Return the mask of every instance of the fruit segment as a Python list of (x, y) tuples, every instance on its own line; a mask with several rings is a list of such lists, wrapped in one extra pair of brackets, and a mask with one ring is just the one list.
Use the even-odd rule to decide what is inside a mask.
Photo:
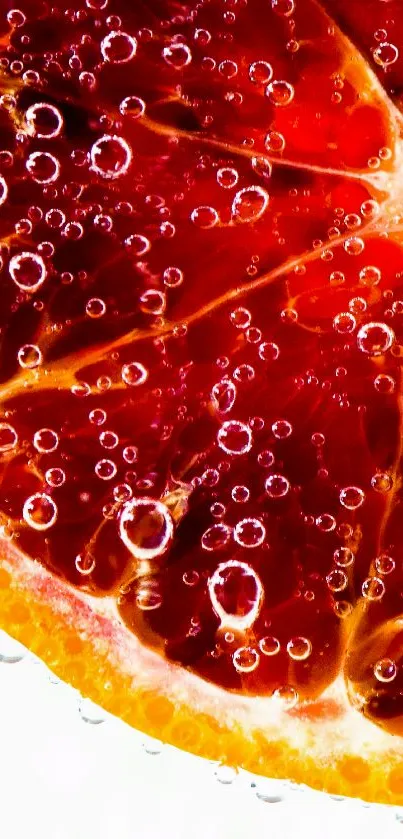
[[(172, 681), (179, 697), (184, 673), (198, 697), (216, 690), (229, 721), (260, 731), (262, 707), (289, 728), (289, 746), (303, 734), (306, 754), (319, 735), (307, 720), (351, 715), (370, 755), (371, 735), (394, 771), (402, 735), (402, 392), (403, 316), (401, 142), (398, 82), (403, 19), (398, 9), (381, 10), (373, 48), (360, 2), (297, 0), (213, 0), (190, 5), (159, 0), (133, 4), (119, 0), (78, 0), (67, 10), (26, 0), (11, 11), (1, 3), (0, 80), (0, 284), (3, 304), (0, 316), (0, 517), (4, 573), (18, 602), (5, 608), (2, 622), (27, 641), (24, 612), (30, 597), (77, 622), (77, 645), (87, 633), (105, 646), (117, 672), (133, 654), (134, 672), (156, 704), (167, 702), (167, 683)], [(343, 732), (345, 782), (365, 785), (352, 721)], [(397, 773), (381, 800), (403, 791)], [(327, 727), (326, 747), (332, 755), (335, 741)]]

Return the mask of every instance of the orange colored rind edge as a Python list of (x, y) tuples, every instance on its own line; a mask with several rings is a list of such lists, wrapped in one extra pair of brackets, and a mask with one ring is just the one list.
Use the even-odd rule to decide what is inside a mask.
[(78, 592), (49, 573), (38, 563), (27, 558), (10, 542), (2, 541), (0, 545), (0, 626), (46, 663), (55, 674), (106, 710), (144, 733), (199, 756), (269, 777), (286, 779), (337, 795), (352, 796), (380, 803), (403, 805), (403, 744), (401, 738), (390, 735), (371, 724), (348, 704), (342, 680), (338, 680), (320, 699), (296, 710), (284, 712), (269, 699), (246, 699), (209, 685), (186, 670), (170, 664), (142, 647), (121, 621), (112, 600), (94, 598)]

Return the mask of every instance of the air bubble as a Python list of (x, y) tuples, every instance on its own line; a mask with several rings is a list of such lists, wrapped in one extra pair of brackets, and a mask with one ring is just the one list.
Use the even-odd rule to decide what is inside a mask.
[(283, 475), (279, 474), (272, 474), (266, 479), (265, 484), (265, 489), (270, 498), (276, 499), (285, 497), (290, 489), (290, 483), (287, 478)]
[(137, 119), (143, 116), (145, 112), (146, 106), (144, 100), (139, 97), (135, 96), (128, 96), (122, 100), (119, 106), (119, 110), (122, 116), (127, 116), (132, 118)]
[(225, 189), (229, 189), (235, 187), (238, 182), (239, 176), (237, 170), (231, 167), (224, 167), (217, 170), (216, 178), (219, 185)]
[(297, 705), (298, 701), (298, 694), (295, 688), (288, 685), (284, 685), (284, 686), (277, 688), (272, 695), (272, 700), (285, 710), (289, 710)]
[(380, 283), (381, 277), (381, 272), (379, 268), (375, 266), (366, 266), (361, 269), (359, 275), (359, 279), (362, 284), (368, 286), (374, 286)]
[(397, 667), (395, 661), (389, 658), (385, 658), (376, 662), (374, 666), (374, 675), (377, 680), (383, 683), (387, 683), (391, 682), (396, 678), (397, 672)]
[(276, 637), (272, 636), (266, 636), (259, 640), (259, 647), (261, 652), (266, 656), (273, 656), (278, 654), (280, 650), (280, 642)]
[(280, 133), (276, 131), (270, 131), (265, 138), (265, 147), (267, 151), (275, 153), (283, 151), (285, 147), (285, 140), (284, 136)]
[(123, 365), (121, 375), (123, 382), (129, 386), (138, 386), (144, 384), (148, 377), (148, 372), (144, 366), (144, 365), (139, 362), (132, 362)]
[(52, 104), (41, 102), (33, 105), (28, 108), (25, 115), (25, 119), (27, 124), (28, 132), (34, 137), (42, 139), (52, 139), (60, 135), (63, 127), (63, 117), (59, 110)]
[(56, 432), (49, 428), (42, 428), (35, 432), (33, 439), (33, 444), (39, 453), (49, 453), (55, 451), (59, 444), (59, 438)]
[(343, 246), (345, 251), (348, 255), (357, 256), (363, 252), (365, 246), (363, 240), (359, 237), (350, 237), (344, 241), (344, 245)]
[(189, 65), (192, 60), (192, 54), (190, 49), (185, 43), (172, 43), (172, 44), (164, 48), (162, 52), (162, 55), (166, 63), (173, 68), (179, 70), (188, 65)]
[(336, 332), (340, 334), (351, 334), (355, 330), (356, 326), (356, 320), (354, 316), (349, 312), (343, 312), (336, 315), (333, 320), (333, 326)]
[(49, 529), (56, 521), (58, 512), (56, 504), (50, 495), (43, 493), (37, 493), (27, 498), (23, 506), (23, 518), (28, 525), (35, 530), (42, 531)]
[(233, 218), (238, 222), (243, 223), (253, 222), (258, 220), (263, 215), (267, 208), (269, 203), (269, 195), (261, 186), (251, 186), (243, 189), (236, 193), (233, 201), (231, 210)]
[(252, 567), (246, 563), (236, 560), (230, 560), (226, 562), (220, 563), (208, 581), (208, 588), (213, 608), (220, 620), (223, 627), (239, 630), (247, 629), (253, 625), (260, 611), (263, 602), (264, 592), (260, 579)]
[(375, 62), (380, 66), (384, 68), (388, 67), (393, 64), (398, 60), (399, 56), (399, 50), (394, 44), (384, 41), (377, 46), (373, 51), (373, 57)]
[(296, 636), (290, 640), (287, 644), (287, 652), (290, 657), (291, 658), (296, 661), (302, 661), (307, 659), (310, 655), (312, 651), (312, 645), (309, 639), (302, 636)]
[(201, 541), (202, 548), (208, 551), (213, 551), (220, 550), (228, 544), (231, 536), (231, 528), (221, 522), (212, 526), (205, 531), (202, 536)]
[(339, 494), (340, 503), (348, 510), (355, 510), (359, 508), (364, 502), (365, 498), (365, 493), (361, 488), (354, 486), (350, 486), (342, 489)]
[(293, 428), (290, 422), (286, 420), (281, 419), (276, 421), (272, 425), (272, 431), (274, 436), (278, 439), (282, 440), (288, 438), (292, 434)]
[(271, 0), (272, 10), (281, 16), (288, 17), (294, 13), (295, 9), (295, 0)]
[(65, 471), (58, 467), (52, 467), (46, 471), (45, 475), (45, 479), (48, 485), (54, 488), (61, 486), (65, 483), (66, 477)]
[(231, 322), (236, 328), (241, 329), (245, 329), (250, 326), (252, 317), (250, 312), (247, 308), (239, 307), (231, 312), (230, 317)]
[(333, 592), (338, 592), (342, 591), (346, 588), (348, 583), (348, 579), (346, 573), (342, 570), (338, 568), (334, 568), (326, 577), (326, 581), (329, 589)]
[(129, 145), (123, 138), (116, 135), (105, 135), (94, 142), (90, 151), (90, 157), (91, 167), (95, 173), (106, 179), (115, 179), (126, 174), (132, 161), (132, 151)]
[(384, 472), (378, 472), (373, 475), (371, 479), (371, 487), (377, 492), (383, 494), (390, 492), (393, 487), (393, 480), (392, 476), (388, 473)]
[(145, 236), (141, 234), (132, 234), (126, 238), (124, 242), (125, 246), (131, 255), (138, 257), (138, 256), (142, 256), (148, 252), (151, 247), (151, 243), (149, 239)]
[(97, 319), (101, 317), (105, 314), (106, 310), (106, 305), (103, 299), (97, 298), (90, 298), (87, 302), (85, 310), (87, 315), (93, 319)]
[(117, 467), (113, 460), (105, 459), (101, 459), (96, 463), (95, 468), (95, 475), (102, 480), (109, 480), (113, 479), (116, 475), (117, 471)]
[(249, 500), (250, 494), (249, 489), (245, 486), (241, 485), (237, 485), (232, 488), (231, 493), (232, 500), (236, 503), (245, 503)]
[(91, 554), (87, 552), (82, 553), (77, 555), (75, 559), (75, 566), (77, 571), (83, 576), (88, 576), (94, 571), (96, 563), (94, 558)]
[(127, 33), (120, 31), (112, 31), (101, 41), (101, 52), (105, 61), (116, 64), (127, 63), (136, 55), (137, 47), (137, 40)]
[(391, 573), (395, 570), (396, 564), (394, 558), (387, 554), (380, 554), (375, 560), (375, 568), (378, 573), (383, 575), (387, 575)]
[(371, 322), (361, 326), (357, 334), (357, 344), (359, 349), (365, 353), (374, 356), (380, 356), (387, 352), (392, 346), (395, 340), (395, 335), (392, 329), (386, 324), (382, 322)]
[(9, 271), (12, 279), (19, 289), (27, 292), (34, 293), (41, 287), (45, 280), (46, 276), (46, 268), (42, 257), (34, 253), (28, 252), (23, 252), (12, 257), (9, 264)]
[(250, 451), (252, 444), (252, 433), (250, 427), (244, 423), (239, 421), (234, 420), (224, 422), (217, 434), (217, 440), (218, 444), (223, 451), (228, 454), (241, 455)]
[(10, 451), (16, 447), (18, 443), (18, 436), (16, 431), (13, 426), (8, 423), (4, 422), (0, 422), (0, 453), (2, 453)]
[(333, 554), (333, 557), (336, 564), (341, 567), (349, 567), (354, 562), (355, 556), (353, 552), (348, 547), (342, 546), (337, 548), (336, 548)]
[(276, 106), (281, 107), (289, 105), (293, 100), (295, 92), (292, 84), (283, 80), (274, 80), (267, 85), (265, 93), (271, 103)]
[(195, 226), (201, 229), (209, 229), (213, 227), (218, 223), (219, 219), (218, 213), (213, 207), (205, 205), (197, 207), (192, 211), (190, 216), (191, 220)]
[(134, 558), (140, 561), (156, 559), (164, 554), (172, 541), (174, 530), (173, 520), (166, 506), (160, 501), (148, 497), (132, 499), (124, 505), (119, 521), (119, 532), (122, 540)]
[(241, 546), (249, 549), (257, 547), (263, 544), (266, 534), (266, 529), (260, 520), (255, 518), (245, 518), (237, 523), (234, 529), (234, 540)]
[(383, 596), (385, 592), (385, 584), (381, 578), (375, 577), (369, 577), (362, 583), (362, 594), (367, 600), (374, 601), (379, 601)]
[(254, 648), (248, 647), (239, 647), (233, 654), (232, 658), (234, 666), (237, 672), (242, 673), (249, 673), (254, 671), (258, 667), (260, 659), (259, 653)]
[(249, 77), (252, 82), (256, 84), (268, 84), (271, 80), (273, 76), (273, 70), (272, 65), (265, 61), (261, 60), (252, 63), (249, 68)]
[(60, 164), (57, 158), (53, 155), (47, 152), (36, 151), (30, 154), (26, 162), (26, 169), (34, 180), (40, 184), (48, 184), (57, 180), (60, 173)]
[(279, 348), (277, 344), (273, 342), (262, 342), (259, 347), (259, 356), (263, 361), (268, 362), (274, 361), (278, 359), (280, 352)]

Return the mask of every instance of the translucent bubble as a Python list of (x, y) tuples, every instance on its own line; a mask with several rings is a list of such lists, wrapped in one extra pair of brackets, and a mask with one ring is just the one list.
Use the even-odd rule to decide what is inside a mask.
[(167, 64), (175, 69), (179, 70), (188, 65), (192, 60), (192, 54), (190, 49), (185, 43), (172, 43), (172, 44), (164, 48), (162, 52), (162, 55)]
[(264, 449), (259, 453), (257, 458), (259, 465), (265, 468), (270, 468), (273, 464), (275, 460), (274, 453), (270, 450)]
[(249, 489), (245, 486), (241, 485), (237, 485), (232, 488), (231, 492), (231, 496), (234, 502), (239, 503), (245, 503), (249, 500), (250, 494)]
[(97, 408), (92, 410), (89, 414), (89, 419), (91, 423), (98, 426), (103, 424), (106, 420), (107, 416), (106, 412), (103, 409)]
[(283, 107), (289, 105), (293, 100), (295, 92), (292, 84), (283, 80), (274, 80), (269, 83), (266, 88), (266, 95), (269, 99), (269, 100), (273, 105)]
[(242, 307), (238, 307), (231, 312), (230, 317), (231, 322), (236, 328), (241, 329), (245, 329), (249, 327), (251, 323), (251, 314), (249, 310)]
[(218, 68), (219, 73), (227, 79), (230, 79), (237, 75), (238, 70), (238, 66), (235, 61), (229, 60), (224, 60), (219, 63)]
[(351, 313), (357, 315), (361, 314), (366, 311), (367, 307), (367, 303), (365, 299), (361, 297), (355, 297), (350, 299), (348, 306)]
[(96, 319), (101, 317), (105, 314), (106, 310), (106, 305), (103, 299), (97, 298), (90, 298), (86, 304), (85, 310), (87, 315), (93, 319)]
[(119, 439), (118, 435), (114, 432), (109, 430), (105, 430), (100, 433), (99, 438), (100, 444), (105, 448), (109, 450), (116, 448), (119, 443)]
[(138, 456), (138, 450), (136, 446), (126, 446), (123, 450), (122, 454), (125, 462), (131, 465), (137, 460)]
[(153, 611), (161, 606), (163, 601), (162, 595), (158, 587), (158, 583), (155, 581), (151, 581), (147, 580), (140, 583), (136, 596), (136, 606), (142, 611)]
[(125, 247), (129, 250), (132, 255), (137, 256), (142, 256), (149, 251), (151, 247), (151, 243), (149, 239), (145, 236), (140, 234), (133, 234), (128, 237), (124, 240)]
[(312, 651), (312, 645), (309, 639), (305, 637), (301, 636), (294, 636), (287, 644), (287, 653), (293, 660), (298, 661), (306, 660), (310, 655)]
[(345, 275), (343, 272), (339, 271), (332, 271), (329, 277), (329, 280), (331, 285), (336, 286), (341, 284), (345, 282)]
[(395, 661), (389, 658), (384, 658), (379, 660), (378, 660), (374, 666), (374, 675), (377, 680), (383, 683), (387, 683), (391, 682), (396, 678), (397, 672), (397, 667)]
[(119, 519), (119, 532), (122, 540), (134, 558), (140, 561), (157, 559), (166, 551), (172, 540), (174, 531), (173, 521), (167, 507), (161, 501), (146, 497), (144, 498), (134, 498), (125, 504)]
[(218, 223), (219, 219), (218, 213), (213, 207), (205, 205), (197, 207), (192, 211), (190, 216), (191, 220), (195, 226), (201, 229), (208, 229), (214, 227)]
[(294, 13), (295, 9), (295, 0), (271, 0), (272, 8), (278, 15), (288, 17)]
[(289, 710), (297, 705), (298, 701), (298, 694), (295, 688), (288, 685), (284, 685), (284, 686), (277, 688), (272, 695), (272, 700), (285, 710)]
[(262, 584), (254, 569), (246, 563), (235, 560), (230, 560), (226, 562), (220, 563), (208, 581), (208, 588), (213, 608), (220, 620), (222, 626), (239, 630), (246, 629), (253, 625), (261, 609), (264, 594)]
[(278, 639), (272, 636), (266, 636), (259, 640), (259, 646), (261, 653), (267, 656), (272, 656), (278, 654), (280, 650), (280, 643)]
[(333, 554), (333, 557), (336, 564), (341, 567), (348, 567), (354, 562), (355, 556), (354, 554), (348, 547), (342, 546), (337, 548), (336, 548)]
[(222, 523), (218, 523), (207, 529), (203, 534), (201, 540), (201, 544), (204, 549), (208, 551), (213, 551), (221, 549), (229, 542), (231, 535), (231, 528)]
[(39, 366), (42, 362), (42, 354), (40, 350), (36, 345), (26, 344), (19, 348), (17, 355), (18, 361), (21, 367), (27, 369), (34, 369)]
[(281, 498), (287, 495), (290, 489), (290, 483), (287, 478), (283, 475), (279, 474), (272, 474), (266, 479), (265, 484), (265, 489), (270, 498)]
[(183, 581), (187, 586), (191, 587), (196, 586), (200, 579), (200, 574), (194, 569), (189, 570), (185, 571), (182, 577)]
[(237, 170), (231, 167), (223, 167), (219, 169), (218, 168), (216, 176), (218, 184), (222, 187), (228, 189), (233, 188), (237, 184), (239, 177)]
[(241, 547), (250, 548), (254, 548), (263, 544), (266, 534), (266, 529), (259, 519), (247, 517), (238, 522), (234, 529), (234, 539)]
[(380, 209), (380, 205), (376, 200), (372, 199), (368, 199), (361, 204), (360, 211), (364, 218), (370, 219), (374, 217), (379, 214)]
[(0, 453), (6, 452), (10, 451), (17, 446), (18, 442), (18, 436), (16, 431), (13, 426), (8, 423), (4, 422), (0, 422)]
[(384, 494), (390, 492), (393, 487), (393, 480), (392, 476), (388, 473), (384, 472), (379, 472), (374, 474), (371, 478), (371, 487), (377, 492)]
[(217, 440), (218, 444), (223, 451), (228, 454), (241, 455), (250, 451), (252, 444), (252, 433), (250, 427), (244, 423), (239, 421), (234, 420), (224, 422), (220, 428), (217, 435)]
[(36, 151), (30, 154), (26, 162), (26, 166), (27, 170), (31, 176), (37, 183), (44, 184), (48, 184), (56, 181), (60, 173), (60, 164), (57, 158), (53, 155), (47, 152)]
[(77, 555), (75, 559), (75, 566), (77, 571), (83, 576), (87, 576), (91, 574), (94, 570), (96, 564), (95, 559), (89, 552), (84, 552)]
[(355, 330), (356, 326), (356, 320), (354, 316), (349, 312), (343, 312), (336, 315), (333, 320), (333, 326), (335, 330), (340, 334), (350, 334)]
[(234, 378), (237, 382), (244, 383), (249, 382), (253, 380), (255, 376), (255, 370), (251, 365), (247, 364), (242, 364), (235, 368), (233, 374)]
[(365, 499), (365, 495), (364, 491), (360, 488), (355, 486), (351, 486), (341, 489), (339, 495), (340, 502), (346, 509), (353, 510), (358, 509), (363, 503)]
[(91, 167), (95, 173), (106, 179), (116, 179), (126, 174), (132, 161), (132, 151), (128, 143), (123, 138), (116, 135), (105, 135), (94, 142), (90, 151), (90, 157)]
[(249, 77), (252, 82), (256, 84), (266, 84), (270, 82), (273, 76), (273, 70), (272, 66), (268, 62), (260, 60), (252, 63), (249, 68)]
[(129, 386), (138, 386), (143, 384), (148, 379), (148, 372), (144, 366), (144, 365), (139, 362), (131, 362), (123, 365), (121, 375), (123, 382)]
[(385, 592), (385, 584), (381, 578), (377, 577), (369, 577), (362, 583), (362, 594), (367, 600), (374, 601), (379, 601), (383, 596)]
[(8, 194), (8, 187), (6, 182), (3, 176), (1, 174), (0, 176), (0, 207), (6, 201)]
[(11, 27), (20, 27), (24, 25), (26, 21), (26, 17), (24, 13), (19, 9), (11, 9), (7, 14), (7, 20)]
[(231, 210), (234, 220), (242, 223), (255, 222), (263, 215), (267, 208), (269, 203), (269, 195), (261, 186), (251, 186), (243, 189), (237, 192), (233, 201)]
[(346, 253), (353, 256), (356, 256), (362, 253), (365, 247), (364, 242), (361, 238), (357, 237), (350, 237), (344, 241), (344, 245), (343, 246)]
[(57, 449), (59, 442), (58, 434), (53, 430), (49, 428), (42, 428), (35, 432), (33, 439), (33, 445), (40, 453), (49, 453), (54, 451)]
[(280, 152), (284, 150), (285, 146), (285, 139), (283, 135), (277, 131), (269, 131), (265, 138), (265, 147), (267, 151), (272, 152)]
[(285, 439), (289, 437), (292, 433), (293, 429), (291, 423), (286, 420), (281, 419), (276, 421), (272, 425), (272, 431), (274, 436), (278, 439)]
[(49, 529), (56, 521), (58, 512), (56, 504), (50, 495), (43, 493), (37, 493), (27, 498), (23, 506), (23, 517), (26, 523), (32, 528), (36, 530), (41, 531)]
[(342, 591), (347, 587), (348, 583), (348, 579), (346, 573), (342, 570), (338, 568), (334, 568), (326, 577), (326, 581), (329, 589), (333, 592), (337, 592)]
[(359, 349), (365, 353), (374, 356), (381, 356), (389, 350), (395, 341), (395, 335), (392, 329), (386, 324), (382, 322), (372, 322), (362, 325), (357, 334), (357, 344)]
[(102, 480), (111, 480), (116, 476), (117, 470), (116, 464), (112, 460), (106, 459), (101, 459), (96, 463), (95, 468), (95, 472), (98, 478)]
[(387, 554), (382, 554), (377, 556), (375, 560), (375, 567), (378, 574), (387, 575), (391, 573), (395, 570), (396, 564), (394, 558)]
[(360, 282), (364, 285), (368, 286), (372, 286), (376, 285), (380, 282), (381, 278), (381, 272), (379, 268), (375, 266), (365, 266), (360, 270), (359, 275)]
[(258, 667), (260, 659), (259, 653), (254, 648), (248, 647), (239, 647), (233, 654), (232, 658), (235, 669), (240, 673), (248, 673), (253, 671)]
[(184, 277), (183, 272), (177, 267), (167, 267), (163, 273), (163, 277), (164, 285), (169, 288), (175, 288), (179, 286), (183, 283)]
[(116, 64), (125, 63), (129, 61), (136, 55), (137, 47), (137, 40), (126, 32), (118, 31), (112, 31), (101, 41), (101, 52), (104, 60)]
[(45, 280), (46, 276), (46, 268), (43, 259), (37, 254), (30, 252), (22, 252), (12, 257), (9, 264), (9, 271), (12, 279), (19, 289), (31, 293), (35, 292), (41, 287)]
[(27, 110), (25, 115), (28, 131), (34, 137), (46, 139), (51, 139), (60, 135), (63, 127), (63, 117), (59, 110), (53, 105), (49, 103), (41, 102), (30, 106)]
[(143, 116), (145, 112), (146, 106), (144, 100), (139, 97), (135, 96), (128, 96), (122, 100), (119, 106), (119, 110), (122, 116), (127, 116), (132, 118), (137, 119)]
[(277, 360), (279, 356), (280, 352), (279, 348), (277, 344), (272, 342), (262, 342), (259, 347), (259, 357), (264, 361), (268, 362)]
[(259, 177), (267, 179), (271, 177), (272, 171), (272, 165), (268, 158), (262, 156), (256, 157), (258, 156), (252, 158), (251, 163), (252, 168)]
[(345, 600), (339, 600), (334, 603), (333, 606), (334, 611), (338, 618), (345, 619), (351, 615), (353, 608), (352, 604)]
[(389, 66), (393, 64), (398, 60), (399, 56), (399, 50), (394, 44), (384, 41), (377, 46), (373, 51), (373, 57), (375, 62), (380, 66), (384, 68)]
[(61, 468), (57, 467), (52, 467), (46, 471), (45, 475), (45, 479), (49, 486), (54, 487), (58, 487), (64, 484), (66, 479), (66, 474)]

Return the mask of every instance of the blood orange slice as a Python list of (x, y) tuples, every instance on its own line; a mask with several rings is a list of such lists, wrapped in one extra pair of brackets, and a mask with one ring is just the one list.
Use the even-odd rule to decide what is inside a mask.
[(1, 625), (40, 656), (62, 677), (130, 724), (190, 751), (259, 772), (377, 801), (403, 802), (403, 713), (401, 481), (403, 310), (402, 265), (401, 115), (398, 109), (403, 17), (396, 3), (376, 4), (376, 31), (363, 18), (363, 2), (296, 0), (218, 0), (196, 3), (78, 0), (69, 8), (26, 0), (13, 10), (2, 5), (0, 201), (2, 311), (0, 361)]

